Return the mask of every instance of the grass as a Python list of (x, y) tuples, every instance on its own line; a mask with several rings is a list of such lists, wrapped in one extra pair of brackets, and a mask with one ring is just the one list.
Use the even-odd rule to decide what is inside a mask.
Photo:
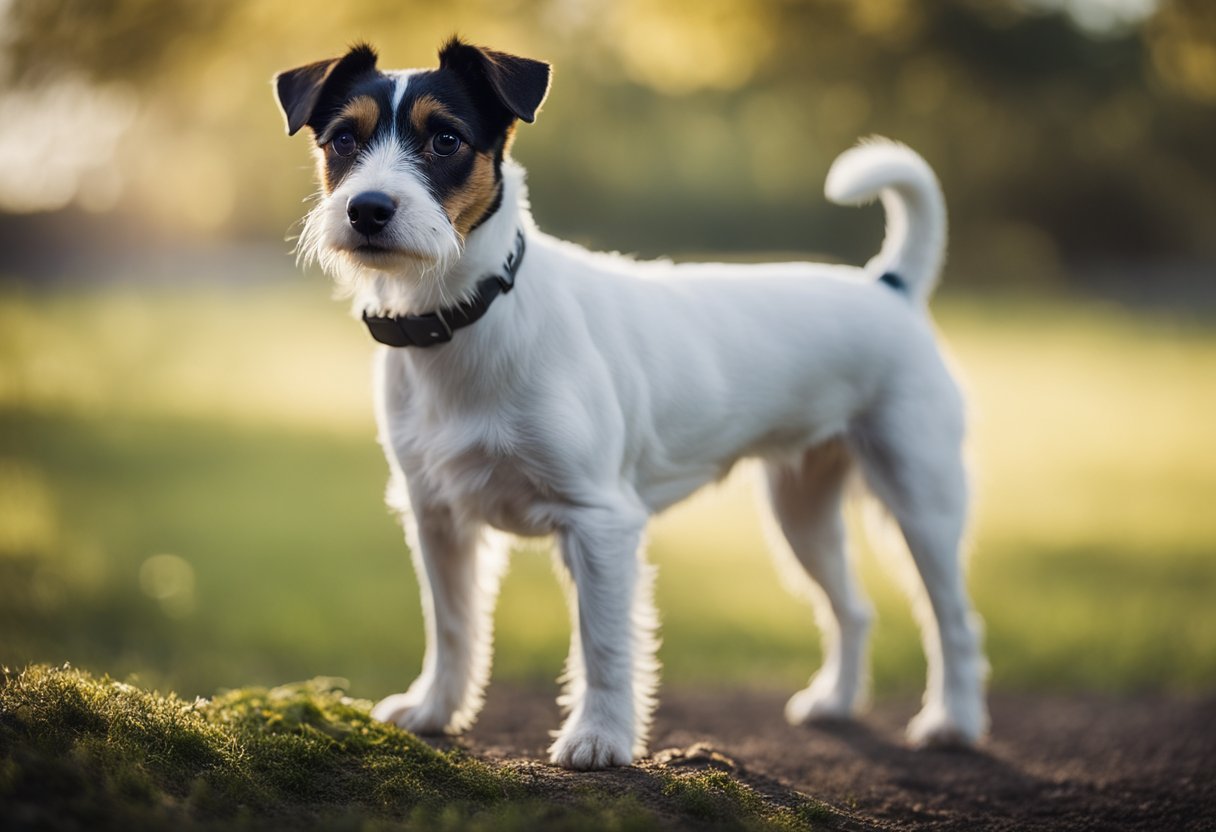
[(6, 828), (190, 830), (194, 829), (559, 830), (588, 829), (630, 830), (707, 828), (767, 832), (838, 828), (839, 817), (822, 805), (791, 791), (774, 798), (721, 771), (675, 771), (656, 766), (590, 775), (590, 779), (552, 771), (545, 777), (529, 777), (516, 766), (481, 762), (458, 750), (436, 750), (404, 731), (370, 720), (369, 703), (346, 696), (337, 680), (325, 679), (274, 688), (244, 688), (193, 702), (78, 671), (35, 665), (19, 673), (5, 673), (0, 684), (0, 824)]
[[(370, 416), (370, 343), (318, 283), (240, 289), (112, 289), (0, 294), (0, 663), (64, 662), (189, 695), (326, 674), (350, 678), (352, 693), (371, 699), (405, 687), (420, 664), (422, 637), (416, 587), (400, 534), (380, 503), (385, 475)], [(986, 625), (995, 687), (1007, 690), (1208, 690), (1216, 679), (1216, 545), (1216, 447), (1209, 427), (1216, 405), (1216, 333), (1201, 324), (1142, 317), (1082, 301), (993, 299), (935, 303), (935, 314), (971, 391), (978, 494), (970, 584)], [(786, 591), (765, 556), (761, 523), (741, 476), (662, 517), (651, 534), (663, 628), (667, 683), (736, 682), (794, 688), (819, 661), (810, 611)], [(569, 631), (564, 602), (539, 545), (518, 552), (499, 604), (496, 677), (551, 681), (560, 669)], [(862, 575), (881, 615), (873, 644), (877, 693), (915, 692), (923, 683), (923, 658), (903, 593), (900, 562), (860, 547)]]

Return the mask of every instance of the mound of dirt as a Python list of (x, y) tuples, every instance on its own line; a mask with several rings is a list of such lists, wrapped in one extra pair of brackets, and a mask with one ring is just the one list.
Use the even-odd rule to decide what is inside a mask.
[[(778, 803), (792, 789), (826, 802), (844, 816), (827, 822), (831, 827), (952, 830), (1123, 829), (1216, 830), (1216, 698), (1146, 697), (1118, 699), (1093, 695), (997, 695), (992, 697), (993, 735), (979, 751), (914, 751), (903, 742), (902, 729), (917, 707), (912, 700), (881, 701), (860, 723), (792, 728), (782, 720), (783, 695), (769, 690), (664, 690), (652, 737), (653, 756), (639, 765), (725, 770)], [(461, 743), (476, 754), (497, 760), (543, 761), (550, 731), (560, 723), (552, 690), (492, 685), (480, 723)], [(628, 788), (637, 775), (628, 769), (591, 775), (597, 788)], [(554, 778), (586, 778), (531, 762), (521, 762), (528, 769)]]

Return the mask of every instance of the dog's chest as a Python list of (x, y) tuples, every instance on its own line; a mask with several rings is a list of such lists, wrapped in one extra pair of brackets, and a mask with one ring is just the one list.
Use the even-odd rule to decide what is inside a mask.
[(494, 527), (511, 533), (528, 536), (549, 534), (554, 530), (555, 498), (543, 482), (543, 474), (532, 461), (514, 449), (507, 449), (475, 440), (461, 446), (450, 444), (448, 452), (440, 453), (433, 449), (415, 458), (421, 462), (418, 472), (424, 486), (447, 503), (461, 507), (467, 512)]
[(416, 389), (409, 395), (397, 397), (397, 406), (385, 412), (383, 430), (415, 496), (454, 508), (504, 531), (526, 536), (551, 534), (561, 502), (551, 485), (558, 475), (545, 460), (552, 458), (533, 430), (527, 430), (523, 419), (511, 416), (511, 409), (437, 401)]

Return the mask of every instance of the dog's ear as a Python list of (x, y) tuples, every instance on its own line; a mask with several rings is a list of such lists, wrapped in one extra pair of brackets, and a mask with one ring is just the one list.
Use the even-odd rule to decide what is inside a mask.
[(548, 92), (550, 77), (550, 66), (546, 63), (474, 46), (453, 37), (439, 52), (440, 68), (452, 70), (468, 83), (483, 98), (495, 102), (506, 111), (507, 121), (516, 118), (528, 123), (532, 123)]
[(318, 132), (338, 108), (352, 82), (360, 76), (376, 70), (377, 54), (368, 44), (357, 44), (343, 57), (318, 62), (282, 72), (275, 76), (275, 85), (279, 103), (286, 121), (288, 135), (293, 135), (306, 125)]

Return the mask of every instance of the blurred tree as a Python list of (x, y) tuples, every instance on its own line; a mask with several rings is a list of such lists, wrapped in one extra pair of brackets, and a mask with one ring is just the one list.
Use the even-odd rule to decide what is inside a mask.
[[(1216, 129), (1216, 6), (1205, 0), (1074, 0), (824, 0), (458, 0), (442, 5), (381, 0), (339, 5), (321, 0), (168, 2), (152, 0), (9, 0), (0, 39), (0, 153), (19, 153), (33, 173), (54, 168), (47, 156), (70, 160), (72, 141), (93, 144), (113, 133), (105, 153), (77, 153), (79, 171), (48, 186), (28, 179), (24, 191), (44, 199), (22, 210), (76, 202), (112, 218), (167, 232), (267, 238), (297, 220), (310, 173), (302, 140), (284, 141), (266, 82), (274, 71), (338, 52), (358, 37), (376, 42), (388, 65), (429, 64), (438, 41), (456, 30), (477, 41), (555, 61), (558, 72), (544, 118), (520, 136), (516, 152), (528, 167), (538, 218), (555, 233), (643, 253), (824, 250), (853, 260), (870, 254), (882, 229), (822, 202), (822, 178), (833, 156), (861, 135), (879, 133), (903, 139), (926, 155), (942, 176), (954, 217), (953, 266), (998, 280), (1058, 277), (1068, 260), (1134, 257), (1216, 258), (1216, 156), (1208, 148)], [(28, 141), (30, 123), (56, 140)], [(84, 108), (81, 77), (97, 91)]]
[(1206, 0), (1168, 0), (1154, 17), (1147, 22), (1145, 32), (1153, 61), (1159, 77), (1172, 91), (1203, 102), (1216, 103), (1216, 5)]
[(76, 71), (101, 81), (118, 80), (135, 81), (171, 67), (183, 58), (178, 49), (184, 37), (214, 33), (239, 5), (231, 0), (168, 1), (164, 0), (11, 0), (7, 10), (5, 45), (8, 81), (27, 84), (35, 83)]

